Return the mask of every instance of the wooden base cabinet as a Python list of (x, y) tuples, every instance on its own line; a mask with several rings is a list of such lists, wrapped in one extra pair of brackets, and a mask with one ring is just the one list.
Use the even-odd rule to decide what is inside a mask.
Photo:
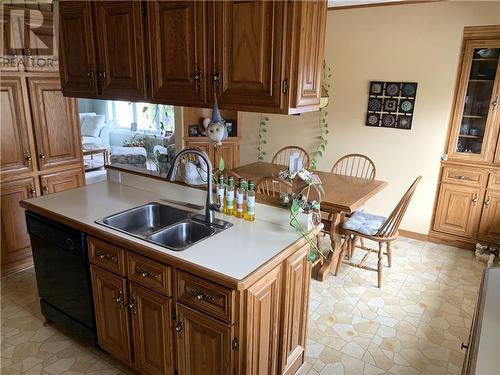
[[(192, 270), (188, 267), (180, 269), (157, 260), (135, 252), (89, 236), (91, 270), (99, 344), (114, 357), (142, 374), (167, 375), (223, 375), (238, 374), (259, 375), (294, 374), (304, 362), (311, 265), (307, 260), (309, 245), (290, 246), (288, 256), (270, 262), (247, 279), (236, 283), (221, 280), (215, 275)], [(120, 267), (108, 267), (102, 270), (102, 259), (125, 259), (125, 273)], [(157, 287), (159, 280), (165, 287)]]
[(479, 229), (479, 234), (480, 238), (483, 238), (492, 242), (498, 242), (500, 239), (500, 191), (487, 191), (486, 196), (484, 201), (483, 212), (481, 218)]
[(185, 148), (193, 147), (199, 148), (206, 152), (210, 159), (214, 168), (218, 168), (221, 158), (224, 159), (225, 169), (232, 169), (238, 167), (240, 163), (240, 147), (238, 138), (232, 139), (230, 138), (224, 141), (221, 146), (214, 147), (209, 141), (193, 140), (190, 138), (185, 141)]

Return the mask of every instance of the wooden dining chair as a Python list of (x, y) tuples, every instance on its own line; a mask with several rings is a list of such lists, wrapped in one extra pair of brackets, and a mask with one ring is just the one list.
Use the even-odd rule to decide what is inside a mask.
[[(387, 254), (388, 262), (388, 266), (392, 267), (392, 251), (391, 246), (392, 242), (398, 238), (399, 234), (398, 229), (416, 188), (422, 177), (419, 175), (396, 206), (388, 218), (369, 214), (362, 211), (355, 212), (343, 225), (343, 229), (346, 239), (343, 244), (341, 250), (337, 263), (335, 275), (338, 275), (342, 262), (355, 267), (377, 272), (378, 274), (378, 287), (380, 288), (382, 284), (383, 274), (383, 256)], [(343, 261), (345, 253), (350, 248), (351, 255), (357, 247), (367, 252), (357, 265), (351, 261)], [(378, 243), (378, 249), (373, 249), (363, 245), (359, 246), (355, 244), (358, 238), (363, 238), (372, 240)], [(366, 262), (371, 252), (378, 253), (378, 258), (377, 269), (366, 265)], [(386, 248), (385, 253), (383, 247), (384, 243)]]
[(292, 192), (292, 183), (283, 179), (278, 178), (269, 176), (270, 177), (264, 177), (258, 181), (255, 185), (255, 190), (257, 194), (265, 195), (271, 197), (280, 197), (280, 193), (288, 194)]
[(310, 166), (310, 157), (308, 153), (302, 148), (298, 146), (288, 146), (281, 149), (273, 156), (272, 161), (273, 164), (277, 164), (287, 166), (289, 165), (289, 160), (292, 153), (297, 152), (299, 153), (299, 156), (302, 160), (302, 165), (304, 169), (308, 169)]
[(356, 177), (368, 179), (375, 179), (376, 172), (376, 168), (374, 162), (368, 157), (362, 154), (357, 154), (348, 154), (342, 157), (336, 161), (332, 168), (331, 173), (338, 174), (346, 176)]

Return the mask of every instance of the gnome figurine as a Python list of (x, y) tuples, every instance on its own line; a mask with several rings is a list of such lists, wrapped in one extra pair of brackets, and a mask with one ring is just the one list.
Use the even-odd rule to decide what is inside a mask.
[(224, 140), (228, 137), (228, 133), (227, 129), (225, 125), (225, 120), (222, 118), (219, 110), (216, 95), (212, 111), (212, 116), (211, 121), (208, 125), (206, 129), (206, 135), (214, 144), (218, 146), (222, 145), (222, 140)]

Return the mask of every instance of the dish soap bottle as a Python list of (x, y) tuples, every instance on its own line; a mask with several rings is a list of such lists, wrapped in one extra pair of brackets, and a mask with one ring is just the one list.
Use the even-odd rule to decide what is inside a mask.
[(225, 194), (224, 177), (221, 173), (218, 177), (217, 190), (217, 202), (220, 206), (220, 212), (224, 212), (224, 198)]
[(234, 186), (234, 180), (232, 176), (228, 176), (228, 185), (226, 191), (226, 200), (225, 209), (224, 211), (226, 215), (231, 215), (233, 214), (234, 206), (234, 193), (235, 195)]
[(254, 221), (255, 219), (255, 195), (254, 182), (251, 180), (249, 180), (248, 183), (246, 210), (245, 214), (244, 219), (248, 221)]
[(243, 178), (239, 178), (238, 183), (238, 187), (236, 191), (236, 205), (235, 216), (239, 218), (243, 218), (244, 216), (244, 199), (245, 195), (244, 182)]

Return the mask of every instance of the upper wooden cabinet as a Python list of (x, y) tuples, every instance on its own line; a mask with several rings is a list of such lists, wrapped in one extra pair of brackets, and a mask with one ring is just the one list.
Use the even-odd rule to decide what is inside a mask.
[(22, 92), (22, 80), (18, 77), (3, 76), (0, 85), (0, 111), (1, 121), (0, 126), (1, 140), (1, 157), (1, 174), (3, 179), (7, 176), (24, 173), (28, 173), (32, 171), (32, 159), (29, 142), (27, 122), (25, 114), (24, 103)]
[(60, 71), (63, 94), (69, 96), (131, 100), (140, 100), (146, 97), (145, 87), (143, 25), (143, 3), (133, 1), (107, 1), (99, 2), (77, 1), (63, 1), (60, 5), (60, 47), (61, 65)]
[(62, 165), (80, 163), (82, 159), (81, 150), (81, 144), (78, 121), (76, 116), (77, 110), (76, 99), (66, 98), (62, 95), (59, 80), (55, 77), (48, 77), (44, 78), (28, 78), (28, 85), (32, 105), (33, 127), (35, 135), (37, 154), (40, 169), (43, 170)]
[(284, 53), (284, 27), (286, 2), (278, 1), (224, 1), (215, 3), (215, 53), (213, 78), (220, 105), (224, 108), (234, 106), (238, 107), (245, 106), (281, 110), (282, 82), (284, 78), (282, 74), (282, 65)]
[[(61, 4), (61, 32), (72, 36), (60, 36), (61, 63), (80, 65), (61, 69), (64, 94), (70, 96), (91, 97), (130, 100), (147, 100), (151, 102), (196, 107), (210, 107), (216, 91), (221, 108), (259, 112), (296, 113), (315, 110), (319, 107), (326, 21), (326, 1), (155, 1), (146, 2), (131, 1), (79, 2), (87, 4)], [(95, 62), (85, 48), (95, 42)], [(76, 51), (68, 46), (69, 42), (80, 45), (86, 44), (82, 50)], [(147, 75), (142, 70), (144, 66), (148, 67)], [(79, 28), (73, 36), (73, 28)], [(89, 40), (81, 40), (85, 34)], [(149, 53), (143, 53), (147, 45)], [(84, 34), (85, 27), (91, 31)], [(147, 29), (143, 34), (143, 23)]]
[(452, 118), (450, 140), (448, 151), (449, 160), (458, 160), (470, 162), (492, 163), (494, 159), (498, 163), (498, 151), (495, 158), (495, 150), (499, 141), (500, 124), (498, 110), (498, 104), (500, 92), (500, 66), (499, 62), (500, 50), (500, 39), (487, 39), (483, 40), (465, 40), (463, 55), (456, 96), (454, 111)]
[(95, 2), (96, 22), (96, 39), (98, 63), (97, 75), (101, 92), (101, 96), (113, 99), (136, 100), (142, 99), (146, 97), (145, 88), (143, 26), (142, 10), (143, 3), (135, 1), (101, 1)]
[(62, 1), (59, 6), (59, 39), (60, 73), (62, 90), (65, 96), (84, 97), (88, 96), (92, 97), (98, 95), (96, 71), (97, 67), (95, 57), (94, 30), (93, 25), (94, 21), (92, 3), (87, 1)]
[(209, 36), (206, 32), (209, 20), (207, 10), (208, 6), (206, 1), (155, 1), (148, 2), (148, 30), (147, 34), (150, 51), (149, 68), (151, 80), (151, 100), (155, 102), (162, 102), (170, 104), (209, 106), (207, 77), (210, 73), (208, 62), (208, 42)]

